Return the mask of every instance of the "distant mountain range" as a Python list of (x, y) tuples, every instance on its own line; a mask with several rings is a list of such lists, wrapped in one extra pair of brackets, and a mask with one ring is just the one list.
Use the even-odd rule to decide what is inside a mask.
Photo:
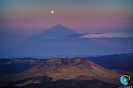
[(41, 60), (37, 59), (27, 58), (20, 59), (22, 58), (15, 58), (6, 63), (4, 64), (37, 64), (42, 62), (42, 58)]
[(15, 73), (19, 73), (32, 67), (44, 61), (46, 59), (40, 59), (28, 58), (24, 57), (26, 58), (20, 58), (6, 59), (0, 59), (0, 78), (1, 78), (6, 75), (14, 74)]

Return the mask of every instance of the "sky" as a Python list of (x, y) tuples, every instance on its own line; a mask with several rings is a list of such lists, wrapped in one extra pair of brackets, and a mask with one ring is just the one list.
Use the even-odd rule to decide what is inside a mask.
[[(129, 37), (133, 37), (133, 7), (133, 0), (0, 0), (0, 50), (8, 50), (17, 45), (20, 44), (27, 39), (48, 29), (58, 24), (60, 24), (78, 33), (105, 33), (103, 34), (96, 34), (82, 36), (86, 38), (101, 37), (121, 37), (121, 38), (126, 36)], [(52, 14), (51, 11), (55, 11)]]
[[(111, 31), (115, 31), (132, 30), (133, 28), (132, 23), (133, 25), (133, 0), (0, 0), (0, 10), (1, 28), (0, 30), (9, 31), (20, 31), (24, 32), (26, 31), (29, 33), (37, 33), (43, 31), (52, 27), (58, 24), (61, 24), (75, 31), (80, 32), (97, 32), (104, 31), (102, 32)], [(50, 13), (53, 9), (54, 13)]]

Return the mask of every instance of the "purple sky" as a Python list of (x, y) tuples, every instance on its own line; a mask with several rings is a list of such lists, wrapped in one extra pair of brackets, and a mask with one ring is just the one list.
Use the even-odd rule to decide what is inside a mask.
[[(93, 32), (108, 31), (118, 31), (130, 29), (133, 29), (133, 1), (131, 0), (83, 0), (85, 1), (79, 0), (63, 0), (65, 1), (59, 0), (11, 0), (1, 0), (1, 17), (2, 25), (0, 30), (4, 30), (9, 31), (9, 30), (14, 31), (21, 31), (25, 32), (25, 31), (33, 33), (38, 33), (58, 24), (61, 24), (75, 31), (80, 32), (90, 32), (95, 31)], [(55, 11), (52, 15), (51, 10)]]

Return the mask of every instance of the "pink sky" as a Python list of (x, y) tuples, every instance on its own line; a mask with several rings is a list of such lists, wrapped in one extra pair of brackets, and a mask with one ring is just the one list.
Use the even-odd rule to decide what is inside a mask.
[[(36, 4), (29, 2), (25, 3), (27, 4), (21, 2), (21, 4), (16, 1), (16, 2), (13, 3), (18, 3), (16, 4), (8, 3), (4, 4), (9, 6), (5, 7), (7, 6), (3, 6), (3, 11), (1, 15), (2, 21), (2, 29), (7, 30), (22, 30), (26, 31), (40, 32), (52, 27), (58, 24), (61, 24), (75, 31), (80, 32), (88, 32), (95, 31), (93, 32), (119, 30), (128, 29), (132, 29), (133, 17), (133, 13), (131, 8), (128, 4), (124, 4), (124, 0), (123, 0), (123, 4), (121, 1), (121, 3), (116, 1), (108, 2), (97, 2), (99, 1), (93, 2), (88, 2), (90, 1), (82, 2), (71, 2), (76, 4), (70, 4), (68, 3), (72, 1), (67, 1), (67, 5), (65, 2), (54, 3), (46, 1), (46, 3), (40, 4), (42, 3)], [(52, 15), (51, 10), (54, 10), (54, 12)], [(130, 3), (129, 1), (126, 2)], [(88, 3), (93, 3), (91, 4)], [(105, 3), (103, 4), (100, 3)]]

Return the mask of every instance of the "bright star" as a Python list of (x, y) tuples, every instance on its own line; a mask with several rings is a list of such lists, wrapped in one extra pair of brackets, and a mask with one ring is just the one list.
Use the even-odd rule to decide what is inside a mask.
[(54, 13), (54, 11), (51, 11), (51, 13)]

